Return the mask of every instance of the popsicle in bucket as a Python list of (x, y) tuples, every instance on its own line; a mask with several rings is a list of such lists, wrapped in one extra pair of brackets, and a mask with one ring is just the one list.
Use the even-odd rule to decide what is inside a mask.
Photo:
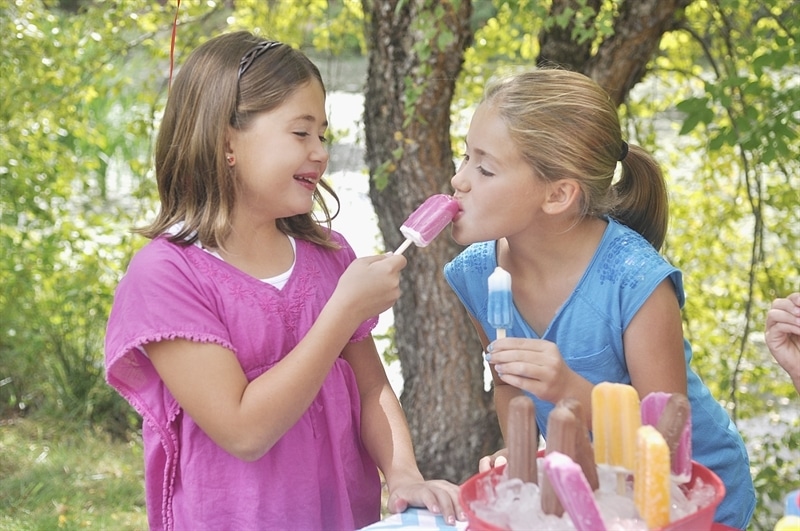
[(598, 466), (605, 466), (617, 472), (618, 486), (617, 490), (620, 494), (624, 494), (626, 475), (634, 473), (637, 431), (641, 424), (640, 415), (640, 403), (637, 392), (631, 385), (608, 382), (601, 382), (594, 386), (591, 393), (592, 411), (592, 425), (595, 460)]
[(688, 482), (691, 477), (692, 469), (692, 451), (691, 436), (692, 432), (691, 415), (691, 408), (688, 398), (682, 393), (653, 392), (642, 398), (641, 409), (641, 420), (643, 425), (653, 425), (664, 438), (670, 450), (671, 472), (674, 480), (680, 484)]
[(513, 323), (513, 300), (511, 288), (511, 276), (506, 270), (498, 265), (493, 272), (488, 278), (488, 296), (487, 319), (490, 325), (496, 329), (497, 339), (506, 337), (506, 331), (512, 327)]
[(599, 480), (594, 455), (594, 453), (582, 405), (579, 400), (572, 398), (566, 398), (559, 401), (558, 404), (570, 410), (576, 419), (576, 430), (575, 455), (571, 456), (580, 466), (589, 484), (593, 491), (599, 489)]
[(459, 211), (459, 206), (456, 200), (451, 196), (443, 194), (436, 194), (425, 200), (406, 220), (399, 229), (406, 239), (397, 249), (394, 254), (401, 254), (413, 243), (419, 247), (427, 247), (433, 240), (453, 219)]
[[(547, 439), (545, 451), (545, 457), (555, 452), (567, 456), (573, 460), (576, 454), (576, 445), (578, 429), (577, 420), (571, 410), (558, 403), (548, 416), (547, 423)], [(540, 486), (541, 498), (540, 503), (543, 514), (562, 516), (565, 507), (561, 502), (561, 498), (549, 479), (549, 475), (544, 475)]]
[(606, 531), (606, 526), (603, 520), (593, 492), (580, 466), (568, 456), (559, 452), (551, 452), (545, 456), (543, 463), (544, 471), (551, 484), (577, 531)]
[(528, 396), (523, 395), (515, 397), (509, 401), (508, 424), (508, 440), (507, 444), (508, 450), (508, 463), (507, 467), (509, 479), (518, 479), (527, 483), (538, 483), (537, 459), (538, 439), (538, 430), (535, 417), (535, 406), (533, 402)]
[(670, 523), (670, 453), (666, 441), (656, 428), (650, 425), (643, 425), (637, 431), (636, 468), (634, 476), (634, 501), (640, 516), (646, 523), (649, 529), (660, 528)]

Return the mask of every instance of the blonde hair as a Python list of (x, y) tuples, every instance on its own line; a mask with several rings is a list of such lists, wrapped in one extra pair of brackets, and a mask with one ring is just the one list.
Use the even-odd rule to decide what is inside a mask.
[[(610, 216), (637, 231), (659, 251), (665, 239), (668, 223), (668, 199), (663, 175), (656, 161), (642, 147), (626, 144), (622, 138), (617, 110), (607, 93), (591, 79), (582, 74), (561, 69), (545, 68), (514, 75), (496, 82), (488, 87), (483, 100), (497, 110), (507, 126), (511, 137), (537, 175), (548, 182), (564, 178), (575, 179), (580, 185), (582, 193), (582, 216)], [(619, 181), (612, 184), (616, 165), (621, 158), (622, 170)]]
[[(303, 53), (284, 44), (279, 44), (256, 56), (245, 73), (238, 79), (240, 62), (245, 54), (265, 41), (248, 32), (242, 31), (222, 35), (206, 42), (193, 51), (175, 78), (165, 109), (155, 148), (155, 166), (160, 202), (160, 209), (155, 220), (149, 225), (135, 231), (149, 238), (155, 238), (177, 223), (183, 222), (181, 231), (169, 237), (174, 243), (189, 244), (198, 240), (208, 247), (224, 249), (224, 243), (231, 230), (231, 216), (234, 208), (237, 184), (235, 173), (225, 161), (226, 128), (246, 129), (257, 115), (277, 108), (297, 89), (315, 80), (325, 89), (319, 70)], [(333, 218), (319, 190), (314, 193), (315, 204), (323, 211), (322, 223), (311, 213), (278, 219), (278, 227), (287, 234), (331, 248), (339, 247), (330, 237), (330, 223)], [(328, 184), (321, 181), (320, 185), (329, 193), (339, 207), (338, 197)]]

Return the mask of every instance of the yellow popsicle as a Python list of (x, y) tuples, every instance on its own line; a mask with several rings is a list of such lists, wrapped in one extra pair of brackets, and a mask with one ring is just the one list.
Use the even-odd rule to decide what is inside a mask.
[(650, 425), (643, 425), (637, 431), (637, 444), (636, 465), (634, 475), (634, 501), (640, 516), (650, 529), (663, 527), (670, 522), (670, 453), (668, 445), (656, 428)]
[(591, 397), (592, 407), (592, 426), (595, 461), (599, 465), (606, 465), (624, 471), (633, 472), (635, 467), (636, 439), (637, 430), (641, 425), (639, 397), (637, 391), (630, 385), (608, 382), (602, 382), (594, 386)]

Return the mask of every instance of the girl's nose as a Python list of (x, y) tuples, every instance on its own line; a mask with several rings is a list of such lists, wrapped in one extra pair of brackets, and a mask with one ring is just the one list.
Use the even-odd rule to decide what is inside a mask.
[(453, 177), (451, 178), (450, 183), (454, 190), (460, 192), (464, 192), (468, 190), (468, 180), (464, 176), (463, 165), (457, 169), (457, 170)]
[(311, 155), (312, 160), (320, 162), (327, 164), (330, 156), (327, 147), (326, 143), (320, 140), (314, 149)]

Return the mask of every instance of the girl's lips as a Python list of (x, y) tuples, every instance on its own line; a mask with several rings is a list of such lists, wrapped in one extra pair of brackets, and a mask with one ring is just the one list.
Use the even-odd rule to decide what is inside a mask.
[(311, 176), (307, 175), (295, 175), (294, 178), (297, 182), (306, 188), (310, 190), (315, 190), (319, 179), (316, 175)]

